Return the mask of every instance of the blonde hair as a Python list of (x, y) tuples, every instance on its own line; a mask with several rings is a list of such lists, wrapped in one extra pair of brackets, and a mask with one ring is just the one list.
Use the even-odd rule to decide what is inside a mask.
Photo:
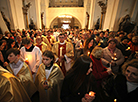
[(92, 51), (91, 55), (92, 54), (95, 58), (101, 58), (101, 56), (103, 52), (101, 47), (97, 47), (97, 45)]

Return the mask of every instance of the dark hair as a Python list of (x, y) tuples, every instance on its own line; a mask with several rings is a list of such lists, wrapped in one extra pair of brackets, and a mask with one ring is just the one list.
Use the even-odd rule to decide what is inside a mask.
[(81, 55), (74, 63), (72, 67), (67, 74), (65, 78), (71, 78), (72, 80), (72, 82), (70, 84), (70, 90), (72, 90), (74, 92), (81, 86), (86, 76), (86, 74), (89, 69), (90, 64), (92, 61), (90, 57), (85, 55)]
[(64, 35), (65, 38), (65, 35), (64, 33), (60, 33), (59, 36), (60, 36)]
[(91, 37), (87, 39), (84, 46), (84, 49), (88, 49), (88, 46), (92, 39), (93, 41), (93, 48), (95, 44), (95, 43), (93, 38)]
[(20, 50), (16, 48), (10, 48), (6, 53), (7, 56), (12, 53), (13, 53), (15, 56), (20, 55)]
[(50, 59), (54, 59), (53, 60), (51, 63), (53, 64), (55, 62), (55, 58), (53, 52), (48, 50), (47, 50), (45, 51), (44, 51), (42, 55), (50, 58)]
[(3, 43), (3, 41), (0, 41), (0, 47)]
[(22, 40), (22, 44), (25, 45), (27, 45), (31, 43), (31, 39), (28, 37), (24, 37)]
[(16, 41), (12, 39), (9, 39), (8, 42), (8, 49), (12, 48), (11, 47), (11, 44)]

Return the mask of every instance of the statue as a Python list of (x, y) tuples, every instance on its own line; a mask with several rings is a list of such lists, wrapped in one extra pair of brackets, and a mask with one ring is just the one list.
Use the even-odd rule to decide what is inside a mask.
[(104, 3), (102, 2), (104, 1), (99, 1), (98, 3), (101, 8), (102, 12), (100, 13), (105, 14), (106, 12), (107, 5)]
[(4, 13), (4, 12), (1, 11), (2, 16), (6, 24), (9, 31), (11, 31), (10, 25), (11, 26), (10, 22), (6, 17)]
[(127, 33), (127, 34), (131, 32), (132, 32), (132, 31), (134, 28), (136, 24), (135, 22), (131, 22), (131, 19), (128, 13), (125, 17), (120, 18), (119, 28), (118, 31), (123, 31)]
[(95, 29), (98, 30), (99, 29), (100, 19), (101, 18), (98, 18), (96, 24), (95, 25)]
[(28, 19), (27, 14), (29, 7), (30, 9), (31, 3), (30, 2), (26, 5), (25, 5), (22, 7), (24, 16), (26, 23), (25, 21), (26, 27), (27, 28), (29, 28), (28, 23)]
[(30, 17), (30, 22), (29, 27), (31, 31), (32, 29), (35, 30), (35, 25), (32, 19)]
[(42, 12), (41, 15), (41, 21), (42, 29), (46, 28), (45, 27), (44, 23), (43, 22), (44, 12)]
[(107, 6), (108, 5), (102, 2), (104, 1), (99, 1), (98, 3), (101, 8), (102, 11), (101, 14), (100, 27), (99, 28), (101, 29), (104, 22), (105, 15)]
[(89, 21), (89, 16), (88, 12), (86, 12), (87, 18), (87, 22), (86, 29), (88, 29)]

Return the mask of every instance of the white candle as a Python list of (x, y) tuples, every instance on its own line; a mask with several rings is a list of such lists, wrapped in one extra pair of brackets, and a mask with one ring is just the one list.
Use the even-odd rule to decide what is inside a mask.
[[(60, 56), (62, 56), (62, 47), (60, 47)], [(60, 66), (62, 66), (62, 63), (60, 63)]]
[(52, 43), (52, 39), (50, 39), (50, 43)]

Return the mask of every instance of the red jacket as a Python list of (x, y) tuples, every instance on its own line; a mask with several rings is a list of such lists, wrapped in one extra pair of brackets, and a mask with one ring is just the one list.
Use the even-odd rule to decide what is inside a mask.
[(109, 74), (108, 73), (106, 70), (106, 67), (104, 67), (101, 61), (101, 59), (96, 59), (94, 56), (90, 55), (91, 60), (92, 58), (93, 65), (91, 66), (93, 66), (92, 70), (93, 68), (92, 73), (95, 77), (97, 81), (98, 85), (99, 84), (103, 81), (101, 80), (105, 78), (108, 77)]

